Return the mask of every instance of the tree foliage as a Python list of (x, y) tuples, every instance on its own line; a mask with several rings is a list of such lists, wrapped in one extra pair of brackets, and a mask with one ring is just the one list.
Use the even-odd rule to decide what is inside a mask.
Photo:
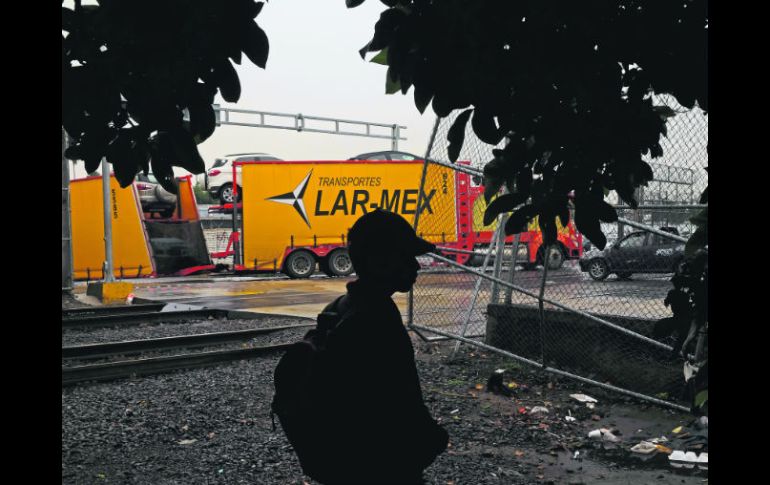
[[(104, 156), (113, 166), (116, 177), (122, 187), (129, 185), (140, 170), (148, 172), (150, 167), (164, 188), (176, 192), (172, 166), (178, 166), (196, 174), (204, 171), (205, 167), (196, 145), (211, 136), (215, 128), (215, 115), (212, 105), (217, 90), (225, 101), (234, 102), (240, 98), (241, 86), (231, 61), (240, 64), (244, 53), (252, 63), (265, 68), (269, 47), (267, 36), (254, 20), (263, 8), (263, 2), (245, 0), (101, 0), (98, 5), (83, 5), (76, 0), (74, 10), (62, 7), (62, 124), (75, 143), (66, 150), (67, 158), (84, 160), (87, 173), (95, 170)], [(190, 120), (183, 119), (185, 110)]]
[[(493, 146), (505, 140), (502, 149), (493, 149), (484, 168), (485, 196), (489, 204), (484, 217), (487, 224), (502, 212), (512, 212), (505, 226), (506, 234), (521, 232), (537, 216), (545, 244), (556, 242), (556, 217), (564, 223), (569, 218), (568, 195), (574, 194), (575, 224), (600, 250), (607, 244), (600, 223), (617, 221), (617, 211), (604, 200), (609, 191), (615, 191), (621, 200), (635, 208), (634, 190), (652, 180), (652, 169), (641, 156), (661, 157), (663, 151), (659, 141), (666, 133), (666, 119), (676, 114), (669, 107), (653, 105), (652, 94), (672, 94), (685, 108), (699, 107), (708, 112), (708, 0), (682, 0), (677, 2), (630, 0), (598, 0), (584, 3), (571, 0), (381, 0), (387, 7), (377, 21), (371, 41), (359, 51), (363, 58), (367, 52), (378, 52), (375, 61), (387, 65), (388, 93), (396, 86), (405, 95), (412, 86), (415, 105), (421, 113), (430, 105), (439, 118), (462, 109), (448, 133), (448, 158), (454, 163), (460, 154), (468, 121), (479, 139)], [(708, 321), (708, 296), (707, 210), (692, 221), (699, 226), (686, 246), (687, 260), (683, 271), (672, 278), (674, 286), (665, 301), (675, 315), (658, 323), (658, 335), (677, 335), (675, 352), (690, 355), (696, 342), (695, 335)], [(707, 359), (695, 364), (702, 370), (691, 380), (696, 403), (707, 399)], [(363, 1), (346, 1), (349, 8)], [(509, 194), (498, 194), (504, 185)], [(707, 190), (701, 202), (707, 202)]]
[[(512, 209), (529, 221), (537, 215), (548, 243), (555, 241), (555, 218), (566, 212), (568, 194), (574, 191), (577, 228), (601, 249), (606, 244), (599, 222), (616, 220), (615, 211), (603, 201), (605, 189), (616, 191), (622, 200), (635, 208), (634, 190), (652, 179), (652, 168), (642, 160), (642, 155), (661, 156), (660, 136), (666, 134), (666, 118), (675, 114), (670, 108), (653, 105), (651, 93), (672, 93), (684, 107), (699, 106), (708, 111), (707, 68), (708, 0), (685, 0), (678, 2), (647, 2), (636, 0), (601, 0), (592, 2), (525, 0), (381, 0), (387, 7), (376, 23), (372, 40), (359, 52), (386, 52), (388, 86), (397, 85), (405, 95), (412, 86), (415, 105), (422, 113), (430, 103), (437, 116), (443, 117), (458, 109), (465, 109), (448, 133), (450, 160), (457, 161), (468, 121), (479, 139), (494, 146), (507, 139), (503, 149), (493, 150), (484, 172), (488, 202), (504, 184), (522, 202), (531, 199), (531, 205)], [(489, 219), (509, 207), (505, 205), (489, 205)], [(346, 2), (352, 7), (363, 2)]]

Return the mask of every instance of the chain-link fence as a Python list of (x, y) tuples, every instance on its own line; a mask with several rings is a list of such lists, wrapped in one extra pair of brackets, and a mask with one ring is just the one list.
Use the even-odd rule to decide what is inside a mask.
[[(414, 327), (498, 351), (545, 369), (670, 404), (682, 394), (682, 360), (671, 358), (671, 341), (652, 339), (654, 321), (672, 314), (662, 301), (671, 287), (670, 279), (683, 257), (684, 242), (694, 229), (689, 219), (699, 212), (698, 198), (707, 184), (708, 117), (699, 110), (684, 111), (672, 98), (657, 97), (654, 102), (671, 106), (678, 114), (667, 122), (667, 136), (660, 139), (665, 154), (651, 162), (655, 179), (636, 194), (641, 207), (634, 211), (610, 198), (618, 209), (619, 222), (602, 226), (608, 241), (606, 249), (598, 251), (570, 225), (560, 228), (558, 244), (546, 250), (535, 224), (517, 238), (496, 234), (497, 224), (484, 227), (479, 221), (485, 206), (479, 185), (481, 168), (492, 158), (491, 146), (479, 141), (468, 124), (457, 168), (465, 174), (466, 188), (458, 184), (457, 207), (445, 217), (457, 216), (459, 245), (444, 245), (452, 259), (434, 258), (441, 263), (422, 270), (411, 296), (410, 322)], [(424, 186), (434, 185), (438, 165), (448, 166), (446, 134), (459, 111), (437, 123), (428, 150)], [(415, 224), (418, 232), (430, 233), (432, 229), (418, 219)]]

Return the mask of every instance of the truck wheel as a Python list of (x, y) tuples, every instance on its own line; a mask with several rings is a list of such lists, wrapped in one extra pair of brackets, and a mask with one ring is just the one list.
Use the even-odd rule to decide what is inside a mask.
[[(561, 268), (564, 262), (565, 257), (563, 251), (559, 245), (551, 246), (549, 257), (547, 258), (548, 262), (548, 270), (556, 270)], [(544, 265), (543, 259), (544, 248), (542, 247), (538, 250), (537, 263)]]
[(605, 279), (609, 276), (609, 269), (606, 263), (603, 259), (594, 259), (589, 262), (588, 270), (589, 274), (594, 280), (601, 281)]
[(336, 276), (343, 277), (352, 274), (353, 270), (353, 266), (347, 249), (341, 248), (333, 251), (325, 258), (326, 262), (325, 266), (329, 269), (331, 276)]
[(312, 275), (315, 270), (315, 263), (316, 263), (314, 255), (308, 251), (299, 250), (290, 254), (286, 259), (284, 265), (283, 272), (293, 279), (308, 278)]
[(467, 262), (466, 263), (467, 266), (472, 267), (478, 267), (482, 266), (484, 258), (484, 257), (479, 255), (473, 254), (475, 255), (470, 256)]

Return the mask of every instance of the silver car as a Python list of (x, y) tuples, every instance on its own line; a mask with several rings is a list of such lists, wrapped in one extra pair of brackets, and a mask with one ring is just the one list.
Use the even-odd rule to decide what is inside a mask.
[(167, 218), (172, 216), (177, 206), (177, 196), (165, 190), (158, 182), (152, 173), (145, 174), (139, 173), (136, 177), (135, 182), (135, 186), (137, 190), (143, 212), (149, 213), (151, 218), (157, 214), (162, 218)]

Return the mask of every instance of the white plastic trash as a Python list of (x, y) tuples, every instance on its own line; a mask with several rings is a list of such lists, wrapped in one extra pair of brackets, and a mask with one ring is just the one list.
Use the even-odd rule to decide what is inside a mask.
[(691, 451), (687, 452), (680, 450), (674, 450), (669, 456), (670, 465), (675, 468), (685, 468), (689, 469), (693, 468), (696, 464), (703, 468), (707, 468), (708, 462), (708, 453), (704, 452), (700, 456)]
[(549, 411), (546, 407), (542, 406), (534, 406), (534, 407), (530, 409), (528, 414), (532, 415), (541, 414), (547, 414), (550, 412)]
[(587, 408), (594, 409), (596, 404), (599, 401), (594, 398), (590, 396), (583, 394), (572, 394), (569, 396), (580, 402), (585, 403)]
[(633, 446), (631, 449), (632, 452), (642, 454), (646, 454), (644, 455), (655, 453), (657, 449), (656, 445), (647, 441), (643, 441)]
[(599, 439), (604, 441), (615, 442), (621, 441), (613, 434), (610, 430), (605, 428), (600, 428), (602, 429), (593, 430), (588, 433), (588, 437), (594, 439)]

